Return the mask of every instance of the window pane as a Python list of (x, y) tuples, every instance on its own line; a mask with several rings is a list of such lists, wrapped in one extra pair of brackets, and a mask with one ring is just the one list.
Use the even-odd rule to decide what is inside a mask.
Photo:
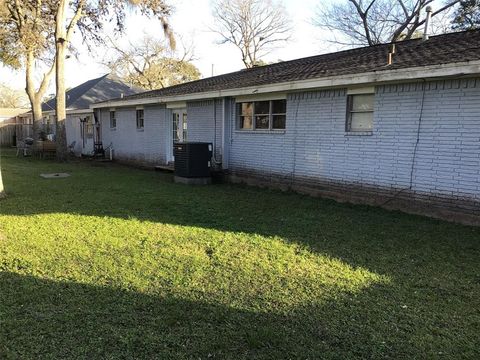
[(240, 121), (239, 128), (242, 129), (252, 129), (253, 127), (253, 123), (252, 116), (242, 116), (240, 117)]
[(173, 113), (173, 141), (174, 143), (179, 141), (179, 137), (180, 138), (178, 130), (179, 126), (179, 114), (177, 113)]
[(373, 128), (373, 112), (366, 112), (362, 113), (353, 113), (351, 114), (351, 118), (350, 131), (371, 131)]
[(246, 116), (253, 115), (253, 103), (249, 102), (250, 103), (242, 103), (238, 104), (238, 114)]
[(255, 102), (255, 114), (269, 114), (270, 110), (270, 102), (268, 101), (262, 101), (260, 102)]
[(373, 111), (374, 107), (374, 94), (367, 94), (365, 95), (353, 95), (352, 98), (352, 111)]
[(272, 128), (275, 129), (285, 129), (286, 119), (286, 115), (273, 115), (273, 119)]
[(112, 111), (110, 113), (110, 127), (112, 128), (116, 127), (116, 124), (115, 113), (116, 112)]
[(259, 116), (255, 116), (255, 128), (258, 129), (269, 129), (269, 115), (263, 115)]
[(275, 100), (273, 101), (272, 102), (272, 113), (275, 114), (285, 114), (286, 112), (286, 100)]
[(186, 130), (187, 130), (187, 114), (185, 113), (184, 112), (182, 116), (183, 124), (183, 129)]

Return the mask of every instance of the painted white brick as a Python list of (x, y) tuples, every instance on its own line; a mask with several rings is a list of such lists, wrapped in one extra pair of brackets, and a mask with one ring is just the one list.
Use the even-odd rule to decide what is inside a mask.
[[(374, 130), (371, 136), (345, 136), (346, 90), (295, 93), (288, 96), (286, 133), (282, 134), (261, 134), (233, 132), (230, 153), (230, 168), (235, 171), (251, 170), (268, 174), (315, 177), (321, 180), (332, 180), (386, 186), (400, 189), (409, 186), (411, 169), (420, 113), (423, 90), (423, 83), (380, 86), (376, 88)], [(480, 195), (479, 181), (480, 155), (480, 79), (437, 81), (426, 83), (425, 99), (413, 177), (413, 190), (435, 194), (460, 195), (478, 199)]]

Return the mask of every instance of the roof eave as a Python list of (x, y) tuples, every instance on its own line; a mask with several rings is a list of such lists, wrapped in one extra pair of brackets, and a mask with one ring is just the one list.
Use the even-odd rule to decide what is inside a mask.
[(307, 90), (344, 87), (349, 86), (357, 86), (371, 84), (392, 83), (396, 82), (413, 81), (424, 79), (435, 79), (451, 77), (472, 76), (480, 74), (480, 60), (466, 62), (406, 68), (390, 70), (389, 69), (363, 73), (329, 77), (285, 82), (258, 86), (203, 92), (171, 96), (165, 96), (127, 100), (114, 100), (90, 105), (91, 109), (109, 108), (118, 107), (126, 107), (138, 105), (159, 104), (180, 101), (187, 101), (209, 99), (223, 97), (231, 97), (258, 94), (281, 92), (289, 92)]

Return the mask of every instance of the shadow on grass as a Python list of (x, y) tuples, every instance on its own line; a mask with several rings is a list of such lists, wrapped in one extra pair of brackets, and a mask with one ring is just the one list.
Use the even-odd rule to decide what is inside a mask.
[[(24, 216), (59, 213), (84, 215), (102, 218), (132, 219), (235, 233), (257, 234), (269, 237), (275, 236), (313, 251), (340, 259), (347, 264), (390, 277), (393, 283), (387, 285), (372, 285), (356, 295), (340, 294), (321, 304), (296, 308), (285, 314), (236, 309), (226, 304), (179, 298), (169, 293), (149, 294), (68, 282), (57, 282), (6, 272), (0, 274), (0, 357), (29, 358), (207, 358), (209, 354), (218, 358), (424, 358), (440, 356), (475, 358), (479, 319), (478, 309), (480, 229), (472, 228), (365, 206), (356, 206), (292, 194), (231, 185), (192, 187), (173, 184), (169, 175), (135, 170), (118, 166), (96, 167), (84, 163), (64, 164), (7, 158), (2, 167), (8, 199), (0, 203), (0, 215)], [(66, 179), (44, 180), (37, 175), (45, 172), (69, 172), (72, 176)]]
[[(47, 358), (64, 359), (131, 358), (148, 359), (193, 358), (197, 359), (214, 358), (256, 358), (269, 359), (292, 358), (353, 358), (360, 354), (370, 354), (372, 358), (414, 356), (420, 351), (430, 352), (428, 347), (420, 350), (415, 342), (415, 324), (410, 324), (411, 330), (390, 337), (388, 330), (395, 329), (395, 322), (406, 316), (396, 309), (379, 318), (378, 313), (386, 310), (385, 304), (378, 303), (370, 309), (360, 311), (360, 299), (344, 297), (317, 307), (297, 309), (286, 315), (239, 310), (216, 304), (179, 299), (166, 295), (149, 295), (106, 287), (97, 287), (77, 283), (52, 281), (3, 271), (0, 275), (0, 358), (5, 359), (28, 359)], [(365, 291), (376, 293), (382, 289), (371, 288)]]

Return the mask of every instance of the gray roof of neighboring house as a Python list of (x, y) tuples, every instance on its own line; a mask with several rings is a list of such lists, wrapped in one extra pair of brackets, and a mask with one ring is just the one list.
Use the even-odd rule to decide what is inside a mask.
[[(71, 89), (66, 92), (66, 110), (88, 109), (91, 104), (104, 101), (123, 96), (133, 95), (142, 91), (141, 89), (130, 86), (111, 74), (108, 74), (101, 77), (87, 81)], [(42, 104), (42, 111), (54, 111), (56, 104), (56, 98), (54, 98)]]
[(125, 100), (131, 100), (167, 96), (183, 95), (211, 91), (225, 90), (287, 82), (336, 76), (356, 74), (385, 70), (393, 70), (405, 68), (480, 60), (480, 30), (474, 30), (433, 36), (427, 41), (416, 39), (396, 42), (396, 51), (391, 65), (387, 65), (387, 57), (391, 44), (383, 44), (309, 57), (262, 66), (190, 82), (165, 88), (141, 93), (125, 97)]

